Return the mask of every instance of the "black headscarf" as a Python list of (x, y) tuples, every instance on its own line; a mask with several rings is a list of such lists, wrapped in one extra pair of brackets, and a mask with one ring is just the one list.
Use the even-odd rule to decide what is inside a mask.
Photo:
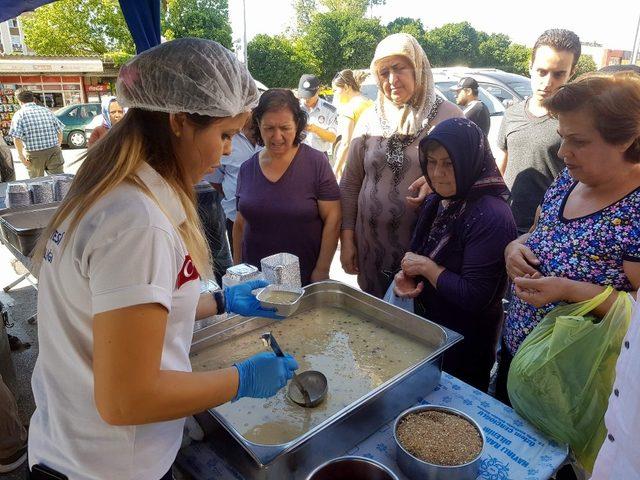
[(420, 162), (422, 171), (430, 186), (433, 187), (427, 171), (427, 145), (434, 141), (445, 147), (453, 166), (456, 184), (456, 192), (454, 196), (445, 198), (450, 201), (446, 207), (440, 208), (443, 197), (434, 192), (426, 198), (419, 217), (410, 246), (412, 252), (429, 257), (437, 263), (439, 256), (450, 239), (457, 220), (464, 212), (468, 204), (486, 195), (498, 197), (506, 201), (509, 197), (510, 193), (497, 167), (486, 137), (476, 124), (464, 118), (456, 118), (443, 121), (434, 128), (431, 133), (420, 142)]

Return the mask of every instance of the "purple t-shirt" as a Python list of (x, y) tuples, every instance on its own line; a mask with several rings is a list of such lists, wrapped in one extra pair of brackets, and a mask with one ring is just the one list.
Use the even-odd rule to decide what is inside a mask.
[(300, 144), (298, 151), (288, 168), (278, 181), (272, 182), (265, 177), (259, 163), (259, 154), (256, 154), (242, 165), (239, 173), (237, 192), (238, 210), (245, 219), (242, 249), (242, 261), (259, 267), (261, 258), (281, 252), (295, 254), (300, 260), (302, 285), (308, 284), (319, 255), (321, 246), (323, 223), (319, 213), (318, 201), (334, 201), (340, 199), (340, 191), (326, 155), (304, 144)]

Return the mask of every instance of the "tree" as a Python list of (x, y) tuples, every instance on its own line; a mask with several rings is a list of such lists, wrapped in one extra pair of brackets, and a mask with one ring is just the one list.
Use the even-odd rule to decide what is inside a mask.
[(324, 6), (331, 12), (348, 12), (355, 15), (364, 16), (369, 8), (376, 5), (382, 5), (386, 3), (386, 0), (320, 0), (320, 3)]
[(346, 68), (354, 69), (359, 68), (365, 68), (369, 66), (377, 45), (387, 32), (377, 19), (369, 19), (356, 16), (344, 11), (339, 12), (319, 13), (315, 15), (303, 40), (317, 61), (318, 66), (321, 73), (320, 77), (323, 82), (329, 83), (337, 71)]
[(478, 61), (479, 53), (478, 49), (479, 45), (478, 32), (467, 22), (446, 24), (441, 27), (428, 31), (425, 35), (426, 44), (425, 49), (432, 65), (440, 67), (459, 65), (471, 66), (475, 66)]
[(384, 5), (387, 0), (293, 0), (293, 6), (295, 14), (295, 23), (294, 32), (298, 37), (306, 34), (315, 14), (320, 13), (317, 8), (320, 6), (324, 8), (324, 13), (339, 12), (346, 12), (352, 15), (360, 17), (364, 17), (368, 9), (376, 5)]
[(507, 52), (511, 43), (509, 37), (503, 34), (487, 34), (483, 32), (479, 32), (479, 40), (478, 51), (479, 55), (475, 64), (480, 67), (492, 67), (507, 70), (510, 66), (507, 61)]
[(305, 33), (311, 23), (313, 15), (317, 12), (317, 7), (316, 0), (293, 0), (293, 6), (295, 14), (295, 34), (299, 36)]
[(584, 54), (581, 54), (579, 58), (576, 66), (576, 70), (573, 78), (576, 78), (583, 74), (590, 72), (596, 71), (597, 67), (595, 62), (592, 56)]
[(167, 0), (167, 7), (163, 24), (164, 36), (168, 39), (191, 37), (203, 38), (217, 41), (229, 49), (233, 48), (231, 27), (229, 20), (227, 0)]
[(387, 24), (387, 30), (388, 34), (401, 33), (406, 33), (413, 36), (422, 44), (424, 41), (425, 30), (421, 20), (407, 17), (399, 17)]
[(135, 53), (134, 45), (117, 0), (62, 0), (38, 8), (30, 15), (22, 17), (26, 45), (39, 55), (102, 55), (108, 52)]
[(528, 76), (530, 67), (531, 57), (531, 49), (523, 45), (513, 43), (509, 45), (506, 54), (505, 60), (503, 63), (505, 71), (521, 75)]
[(297, 87), (300, 76), (305, 73), (319, 73), (312, 55), (303, 45), (282, 36), (271, 36), (263, 34), (258, 34), (248, 44), (247, 48), (248, 54), (248, 69), (254, 77), (269, 87), (275, 87), (292, 88)]

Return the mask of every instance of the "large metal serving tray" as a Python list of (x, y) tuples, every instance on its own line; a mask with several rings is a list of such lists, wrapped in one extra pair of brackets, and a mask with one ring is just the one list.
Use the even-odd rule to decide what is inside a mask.
[[(417, 396), (427, 394), (438, 384), (441, 373), (441, 362), (443, 352), (462, 339), (461, 335), (344, 284), (334, 281), (324, 281), (306, 287), (298, 314), (317, 306), (334, 306), (358, 313), (389, 328), (408, 334), (432, 346), (433, 352), (426, 358), (402, 372), (330, 417), (304, 434), (285, 444), (273, 445), (261, 445), (248, 441), (219, 413), (213, 409), (197, 417), (207, 433), (207, 438), (219, 454), (248, 479), (301, 479), (320, 463), (344, 453), (416, 402)], [(229, 339), (257, 329), (263, 329), (274, 321), (269, 319), (234, 316), (226, 320), (204, 328), (194, 335), (191, 352), (195, 353)]]
[(41, 232), (46, 227), (58, 208), (60, 202), (54, 203), (40, 204), (10, 208), (0, 210), (0, 230), (4, 239), (25, 256), (29, 256), (37, 241)]

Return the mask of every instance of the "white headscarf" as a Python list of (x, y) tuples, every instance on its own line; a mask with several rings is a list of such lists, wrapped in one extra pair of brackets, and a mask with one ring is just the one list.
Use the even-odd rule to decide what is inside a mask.
[[(386, 122), (390, 131), (384, 131), (385, 136), (389, 136), (395, 133), (406, 135), (414, 135), (422, 129), (426, 124), (428, 116), (436, 100), (433, 76), (428, 58), (417, 40), (411, 35), (404, 33), (397, 33), (387, 37), (378, 44), (371, 65), (370, 70), (374, 76), (379, 89), (378, 96), (376, 100), (376, 108), (381, 118), (383, 126)], [(415, 91), (407, 103), (403, 105), (397, 105), (384, 95), (378, 71), (378, 64), (380, 60), (397, 55), (404, 56), (414, 68), (415, 76)]]
[(167, 42), (139, 54), (121, 68), (116, 85), (118, 102), (124, 107), (135, 107), (153, 111), (173, 113), (185, 112), (218, 117), (230, 117), (248, 111), (257, 105), (259, 95), (254, 81), (244, 64), (237, 59), (234, 54), (218, 43), (210, 40), (191, 38), (183, 38)]

